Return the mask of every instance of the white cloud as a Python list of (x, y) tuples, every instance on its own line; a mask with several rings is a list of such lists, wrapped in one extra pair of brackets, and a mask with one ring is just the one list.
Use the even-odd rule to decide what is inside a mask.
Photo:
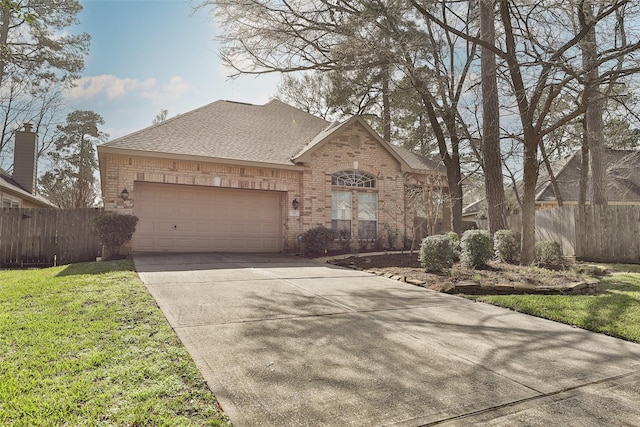
[(136, 91), (141, 90), (148, 90), (154, 87), (157, 83), (156, 79), (151, 78), (144, 80), (126, 78), (122, 78), (112, 75), (101, 75), (97, 76), (83, 77), (77, 81), (75, 86), (65, 91), (66, 96), (70, 98), (87, 100), (106, 95), (109, 100), (117, 99)]
[(162, 106), (170, 102), (180, 98), (189, 93), (194, 89), (182, 76), (173, 76), (168, 83), (161, 86), (160, 88), (152, 87), (142, 91), (141, 95), (156, 105)]

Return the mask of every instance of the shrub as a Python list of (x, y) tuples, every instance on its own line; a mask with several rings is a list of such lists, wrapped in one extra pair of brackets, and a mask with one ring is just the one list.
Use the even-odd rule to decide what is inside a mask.
[(342, 229), (344, 230), (339, 230), (338, 233), (334, 232), (334, 239), (338, 239), (340, 244), (341, 250), (348, 254), (351, 250), (350, 241), (350, 230), (346, 230)]
[(463, 233), (460, 243), (461, 249), (461, 262), (466, 266), (473, 268), (483, 266), (492, 258), (493, 254), (491, 245), (492, 241), (489, 232), (485, 230), (468, 230)]
[(403, 250), (409, 250), (413, 251), (415, 249), (414, 244), (414, 240), (413, 238), (406, 235), (404, 235), (403, 240)]
[(537, 264), (542, 266), (553, 267), (559, 266), (563, 265), (562, 249), (559, 243), (554, 241), (540, 241), (535, 244), (535, 259)]
[(321, 225), (308, 230), (301, 235), (301, 240), (304, 245), (305, 252), (315, 254), (323, 253), (324, 251), (328, 249), (331, 244), (336, 238), (337, 236), (335, 232)]
[(387, 243), (390, 250), (395, 248), (396, 243), (398, 239), (399, 232), (397, 227), (392, 228), (389, 224), (385, 223), (383, 227), (386, 234)]
[(459, 235), (456, 232), (452, 231), (448, 231), (446, 234), (449, 238), (454, 249), (459, 249), (460, 239)]
[(96, 232), (103, 245), (107, 248), (110, 258), (117, 258), (120, 253), (120, 249), (123, 244), (131, 240), (136, 228), (138, 217), (132, 215), (110, 214), (99, 217), (95, 219), (95, 226)]
[(450, 231), (445, 234), (449, 237), (451, 246), (453, 251), (453, 257), (454, 261), (459, 261), (460, 259), (460, 239), (459, 235), (455, 232), (454, 231)]
[(423, 239), (420, 246), (419, 258), (418, 258), (424, 268), (428, 271), (440, 271), (444, 268), (450, 266), (454, 257), (451, 241), (448, 235), (433, 235)]
[(521, 250), (520, 233), (512, 230), (498, 230), (494, 235), (494, 249), (496, 257), (502, 262), (513, 263), (517, 262), (520, 256)]

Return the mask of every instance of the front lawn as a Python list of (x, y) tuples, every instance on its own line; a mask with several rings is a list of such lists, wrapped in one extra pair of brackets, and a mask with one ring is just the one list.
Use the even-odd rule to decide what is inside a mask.
[(640, 266), (634, 265), (614, 265), (609, 267), (614, 270), (610, 276), (600, 277), (603, 291), (597, 295), (506, 295), (468, 296), (468, 298), (513, 309), (525, 313), (573, 325), (593, 331), (598, 332), (636, 342), (640, 342)]
[(0, 425), (111, 425), (152, 426), (229, 425), (189, 355), (136, 275), (131, 261), (112, 261), (99, 263), (87, 263), (37, 270), (0, 270)]
[[(608, 264), (599, 267), (612, 270), (613, 275), (597, 277), (601, 280), (602, 291), (596, 295), (545, 295), (541, 294), (519, 295), (467, 295), (468, 298), (509, 308), (522, 312), (640, 343), (640, 265), (616, 265)], [(424, 286), (436, 290), (445, 290), (461, 281), (474, 281), (483, 285), (521, 282), (538, 286), (562, 286), (585, 279), (583, 275), (569, 270), (557, 271), (499, 263), (491, 263), (487, 268), (479, 269), (465, 268), (458, 264), (440, 274), (426, 272), (419, 262), (416, 254), (403, 253), (378, 255), (362, 254), (345, 258), (330, 260), (334, 264), (354, 268), (358, 268), (379, 274), (417, 280)]]

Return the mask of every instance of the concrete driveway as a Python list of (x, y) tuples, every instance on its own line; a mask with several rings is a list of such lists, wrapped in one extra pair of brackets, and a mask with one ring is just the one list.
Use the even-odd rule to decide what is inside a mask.
[(281, 255), (207, 254), (152, 254), (134, 256), (137, 271), (191, 355), (234, 426), (293, 426), (470, 425), (640, 425), (640, 345), (571, 327), (360, 272)]

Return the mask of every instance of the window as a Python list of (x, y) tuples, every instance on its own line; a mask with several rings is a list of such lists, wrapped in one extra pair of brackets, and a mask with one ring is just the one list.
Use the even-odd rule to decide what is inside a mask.
[(332, 231), (339, 233), (341, 239), (350, 239), (351, 237), (352, 201), (352, 195), (351, 191), (332, 191)]
[(7, 197), (3, 197), (2, 200), (2, 208), (19, 208), (20, 204), (19, 200), (11, 199)]
[(361, 171), (353, 170), (347, 170), (335, 173), (332, 177), (332, 185), (339, 186), (353, 187), (368, 188), (375, 188), (375, 184), (376, 180), (374, 176), (368, 174)]
[(370, 240), (374, 240), (377, 236), (377, 213), (378, 197), (377, 193), (369, 192), (358, 192), (358, 235), (359, 239)]
[(339, 233), (341, 239), (350, 239), (352, 235), (352, 206), (354, 194), (358, 197), (357, 202), (358, 238), (365, 240), (374, 240), (377, 236), (377, 224), (378, 196), (376, 192), (370, 190), (364, 191), (352, 191), (355, 190), (376, 188), (376, 178), (364, 172), (356, 170), (346, 170), (332, 174), (332, 185), (338, 187), (350, 187), (350, 191), (338, 190), (332, 190), (332, 231)]

